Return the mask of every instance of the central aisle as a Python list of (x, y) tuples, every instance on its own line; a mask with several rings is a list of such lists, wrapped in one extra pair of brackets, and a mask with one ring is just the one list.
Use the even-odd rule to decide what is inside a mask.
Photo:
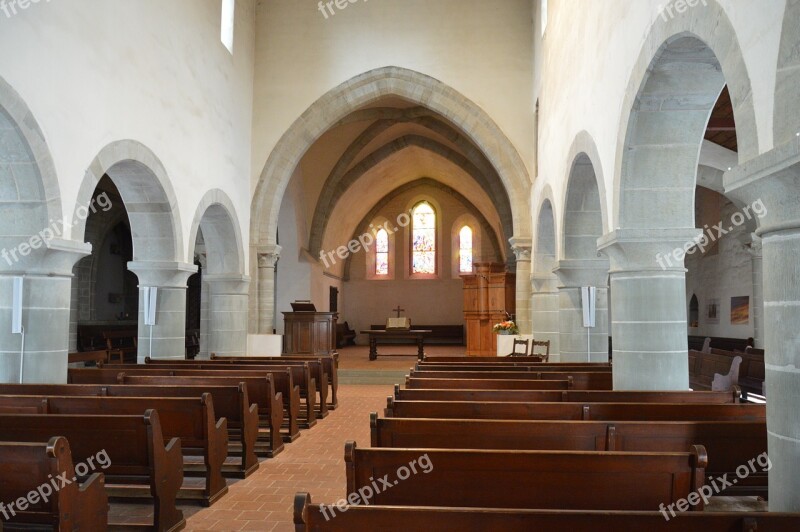
[(339, 391), (340, 406), (311, 430), (303, 430), (300, 437), (275, 458), (262, 460), (258, 471), (249, 478), (230, 484), (229, 493), (211, 508), (201, 510), (187, 519), (187, 531), (293, 531), (293, 501), (296, 491), (311, 492), (315, 502), (332, 503), (346, 496), (346, 484), (344, 460), (344, 445), (347, 440), (355, 440), (361, 446), (370, 446), (369, 413), (375, 411), (382, 413), (388, 396), (392, 394), (392, 385), (341, 385)]

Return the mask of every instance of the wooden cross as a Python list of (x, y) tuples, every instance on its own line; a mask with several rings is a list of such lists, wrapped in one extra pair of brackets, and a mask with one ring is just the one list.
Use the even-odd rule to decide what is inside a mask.
[(404, 312), (406, 310), (399, 307), (401, 306), (397, 305), (399, 306), (395, 309), (392, 309), (393, 311), (397, 313), (397, 318), (401, 317), (400, 316), (400, 312)]

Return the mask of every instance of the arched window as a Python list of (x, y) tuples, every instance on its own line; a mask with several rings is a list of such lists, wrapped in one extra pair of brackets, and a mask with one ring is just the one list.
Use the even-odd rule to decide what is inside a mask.
[(473, 232), (471, 227), (464, 225), (459, 232), (459, 273), (472, 273), (473, 257)]
[(426, 202), (421, 202), (412, 210), (412, 274), (436, 274), (436, 215), (434, 210), (430, 204)]
[(389, 273), (389, 236), (387, 230), (382, 228), (377, 232), (375, 237), (376, 245), (375, 275), (382, 276), (387, 276)]

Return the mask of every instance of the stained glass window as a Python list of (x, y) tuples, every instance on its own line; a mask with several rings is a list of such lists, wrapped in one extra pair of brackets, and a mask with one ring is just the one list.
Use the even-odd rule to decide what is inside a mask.
[(468, 226), (463, 226), (459, 233), (459, 273), (472, 273), (473, 255), (473, 230)]
[(377, 275), (384, 276), (389, 274), (389, 241), (388, 232), (384, 229), (380, 229), (376, 235), (376, 250), (375, 273)]
[(431, 205), (426, 202), (422, 202), (413, 209), (412, 216), (412, 273), (417, 274), (436, 274), (436, 215)]

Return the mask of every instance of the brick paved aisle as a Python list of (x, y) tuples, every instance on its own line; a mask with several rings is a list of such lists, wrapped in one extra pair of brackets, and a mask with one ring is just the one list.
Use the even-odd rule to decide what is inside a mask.
[(392, 389), (391, 385), (342, 385), (339, 391), (340, 407), (310, 430), (303, 430), (300, 437), (275, 458), (262, 460), (258, 471), (249, 478), (230, 483), (229, 493), (211, 508), (202, 509), (187, 518), (187, 531), (229, 531), (238, 530), (261, 531), (293, 531), (293, 501), (296, 491), (309, 491), (314, 501), (330, 503), (346, 496), (346, 485), (344, 461), (344, 445), (347, 440), (356, 440), (360, 446), (370, 446), (369, 413), (375, 411), (382, 413)]

